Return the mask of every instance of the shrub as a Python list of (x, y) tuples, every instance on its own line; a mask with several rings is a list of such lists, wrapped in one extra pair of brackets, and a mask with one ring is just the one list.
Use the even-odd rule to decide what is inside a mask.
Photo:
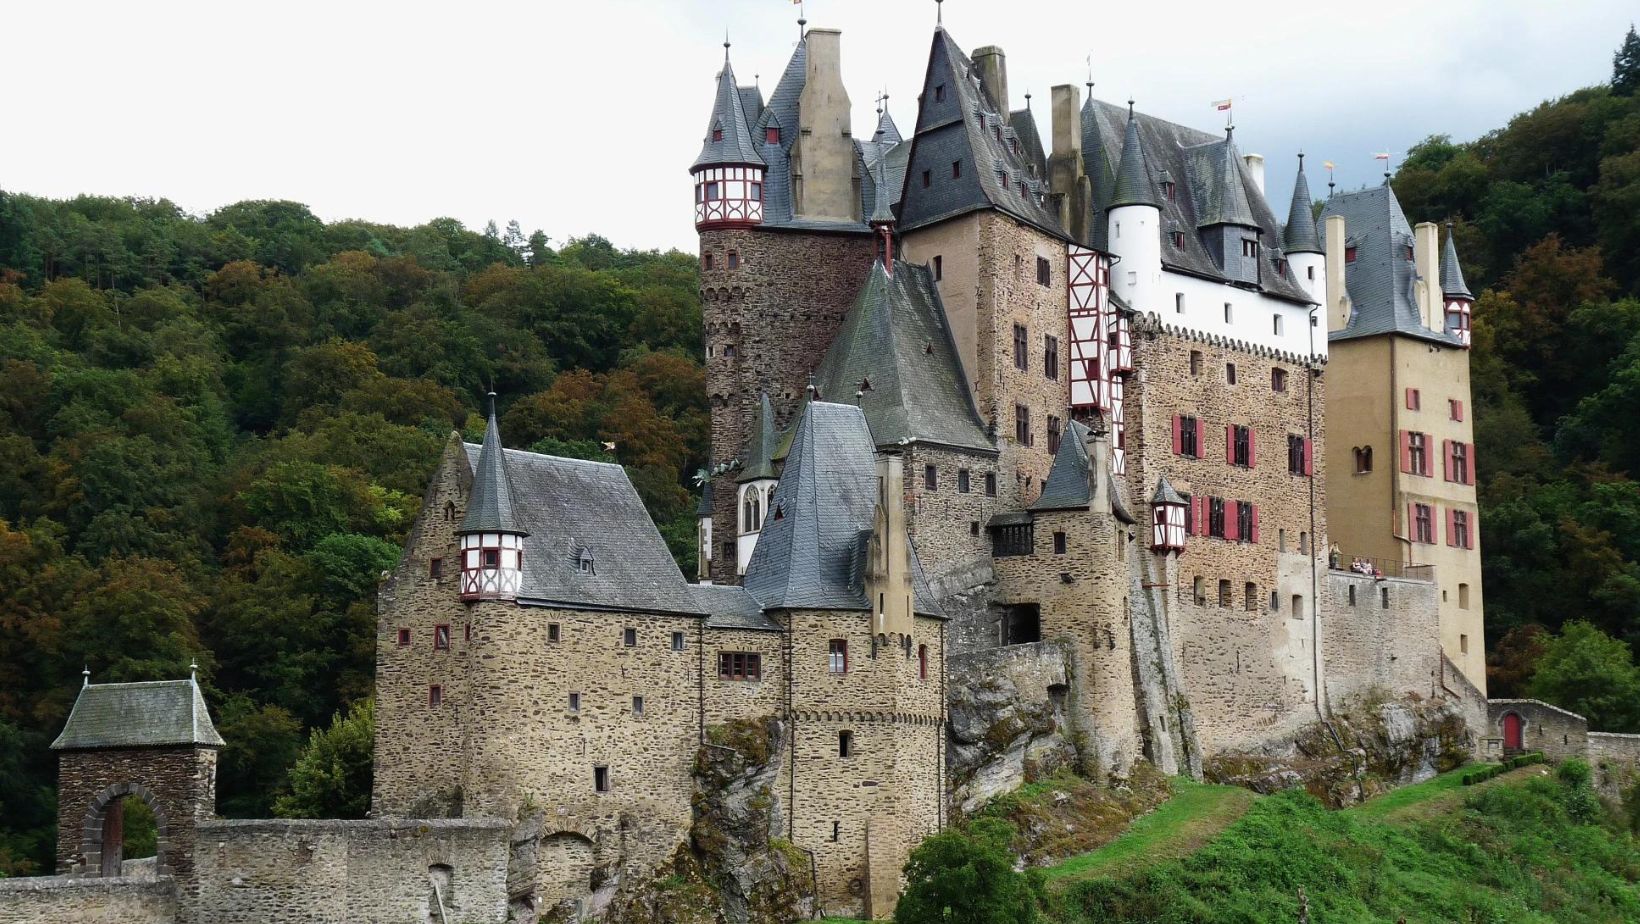
[(966, 830), (952, 829), (935, 834), (913, 850), (905, 868), (907, 887), (894, 913), (897, 924), (1028, 924), (1036, 921), (1037, 887), (1034, 880), (1016, 871), (1008, 846), (1016, 832), (1012, 825), (996, 818), (979, 818)]

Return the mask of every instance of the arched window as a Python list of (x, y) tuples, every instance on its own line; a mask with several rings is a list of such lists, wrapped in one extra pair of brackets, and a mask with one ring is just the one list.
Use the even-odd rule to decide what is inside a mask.
[(742, 533), (756, 532), (760, 529), (762, 520), (763, 496), (760, 489), (753, 487), (747, 489), (743, 495), (741, 523), (741, 529)]

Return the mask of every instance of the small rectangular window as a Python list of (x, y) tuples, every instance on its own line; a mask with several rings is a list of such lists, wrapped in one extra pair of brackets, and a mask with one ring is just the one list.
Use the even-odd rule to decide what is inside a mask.
[(1284, 332), (1284, 320), (1282, 316), (1278, 314), (1273, 316), (1273, 334), (1280, 337)]
[(957, 480), (958, 492), (966, 494), (971, 492), (970, 475), (969, 469), (959, 469)]
[(937, 467), (931, 464), (924, 467), (924, 487), (927, 492), (933, 492), (937, 491), (938, 485), (938, 478)]
[(1036, 264), (1037, 280), (1040, 285), (1045, 286), (1051, 285), (1051, 263), (1047, 258), (1039, 256), (1036, 259)]
[(443, 699), (443, 693), (442, 686), (437, 684), (429, 685), (428, 703), (430, 707), (438, 707), (442, 705)]
[(450, 647), (450, 625), (436, 625), (434, 629), (434, 650), (448, 650)]
[(765, 142), (771, 144), (779, 143), (780, 139), (780, 130), (778, 127), (770, 126), (765, 128)]
[(739, 268), (739, 256), (738, 251), (734, 250), (727, 251), (727, 268), (731, 271)]
[(671, 649), (675, 651), (682, 651), (685, 647), (685, 634), (682, 632), (673, 632), (671, 635)]
[(751, 652), (720, 652), (718, 661), (719, 665), (719, 676), (721, 680), (736, 681), (755, 681), (761, 679), (761, 654)]
[(1291, 598), (1292, 614), (1292, 618), (1299, 619), (1304, 618), (1304, 597), (1295, 593)]
[(1218, 583), (1218, 606), (1226, 608), (1233, 606), (1233, 594), (1231, 581), (1227, 579), (1221, 579)]
[(1185, 237), (1183, 232), (1178, 230), (1170, 231), (1170, 241), (1174, 249), (1183, 250)]
[(1189, 362), (1190, 374), (1193, 376), (1200, 376), (1203, 364), (1203, 355), (1201, 351), (1193, 349), (1190, 353)]
[(833, 639), (828, 641), (828, 671), (833, 674), (847, 674), (848, 666), (847, 641), (843, 639)]
[(1416, 503), (1412, 505), (1414, 523), (1413, 538), (1416, 543), (1433, 544), (1435, 540), (1434, 535), (1433, 506), (1429, 505)]
[(1020, 445), (1027, 446), (1032, 445), (1029, 409), (1025, 405), (1016, 404), (1015, 408), (1016, 428), (1015, 439)]
[(1248, 612), (1258, 612), (1260, 604), (1259, 596), (1256, 583), (1251, 582), (1244, 583), (1244, 609)]
[(634, 695), (632, 698), (632, 714), (636, 717), (644, 714), (644, 697), (640, 695)]
[(1044, 375), (1047, 379), (1057, 381), (1059, 377), (1059, 339), (1051, 335), (1045, 335), (1044, 348)]
[(1251, 427), (1237, 425), (1232, 425), (1230, 429), (1231, 439), (1231, 452), (1230, 461), (1234, 466), (1249, 468), (1253, 466), (1253, 436)]
[(921, 184), (922, 188), (926, 189), (931, 187), (931, 171), (925, 169), (921, 174)]
[(1226, 383), (1230, 385), (1235, 385), (1237, 381), (1236, 367), (1234, 363), (1227, 363), (1225, 368), (1226, 370)]
[(1458, 604), (1460, 609), (1468, 609), (1470, 606), (1470, 585), (1466, 583), (1460, 583), (1458, 586)]
[(1421, 394), (1419, 389), (1413, 388), (1407, 388), (1405, 394), (1405, 404), (1407, 409), (1416, 411), (1420, 409), (1421, 401)]
[(1061, 530), (1053, 533), (1053, 544), (1054, 554), (1059, 555), (1067, 554), (1067, 534)]
[(961, 178), (961, 160), (951, 162), (951, 175), (953, 179)]
[(595, 791), (599, 793), (605, 793), (610, 792), (610, 781), (609, 768), (606, 766), (594, 766), (594, 783)]
[(1054, 415), (1047, 415), (1047, 428), (1048, 452), (1057, 453), (1059, 449), (1061, 437), (1061, 419)]
[(1380, 588), (1381, 608), (1387, 609), (1390, 605), (1390, 599), (1389, 588), (1386, 586)]
[(409, 647), (412, 643), (412, 634), (410, 628), (401, 628), (397, 630), (397, 643), (399, 647)]
[(1020, 324), (1013, 324), (1013, 362), (1017, 369), (1024, 370), (1028, 369), (1028, 335), (1027, 328)]
[(630, 627), (623, 629), (623, 643), (625, 647), (636, 647), (637, 643), (637, 629)]
[(1461, 400), (1449, 399), (1449, 416), (1451, 420), (1461, 422), (1464, 418), (1463, 403)]
[(1200, 449), (1199, 440), (1201, 428), (1199, 421), (1196, 417), (1181, 414), (1178, 418), (1178, 432), (1179, 454), (1189, 458), (1200, 458)]
[(559, 623), (549, 623), (547, 627), (548, 633), (548, 643), (555, 643), (559, 642), (561, 637), (561, 628)]
[(440, 557), (435, 557), (430, 559), (429, 564), (429, 577), (434, 580), (442, 579), (444, 559)]
[(1227, 325), (1233, 322), (1233, 307), (1232, 303), (1224, 303), (1224, 321)]
[(1347, 588), (1348, 605), (1352, 607), (1357, 606), (1357, 591), (1356, 586), (1352, 583)]
[(985, 485), (985, 492), (986, 496), (994, 497), (997, 496), (997, 480), (995, 472), (987, 472), (984, 477)]
[(943, 260), (941, 255), (935, 255), (932, 259), (932, 273), (935, 281), (941, 281), (943, 277)]
[(1214, 538), (1226, 538), (1225, 501), (1221, 498), (1211, 496), (1208, 500), (1208, 523), (1207, 535)]
[(1347, 246), (1345, 250), (1345, 263), (1354, 263), (1357, 258), (1357, 248), (1354, 246)]
[(1273, 368), (1271, 375), (1271, 387), (1274, 392), (1285, 392), (1287, 389), (1287, 371), (1280, 368)]
[(935, 87), (934, 96), (936, 103), (945, 100), (945, 84), (940, 84)]
[(568, 694), (568, 709), (572, 712), (579, 712), (581, 705), (581, 694), (578, 692), (572, 692)]
[(840, 731), (838, 737), (838, 756), (842, 758), (847, 758), (853, 756), (854, 752), (854, 739), (852, 731)]

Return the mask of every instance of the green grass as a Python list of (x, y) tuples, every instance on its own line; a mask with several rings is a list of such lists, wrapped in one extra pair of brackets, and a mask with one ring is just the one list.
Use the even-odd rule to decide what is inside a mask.
[(1153, 811), (1135, 820), (1129, 829), (1110, 843), (1092, 851), (1072, 857), (1043, 871), (1045, 880), (1057, 889), (1072, 882), (1098, 876), (1116, 875), (1139, 865), (1183, 857), (1202, 846), (1241, 817), (1258, 798), (1250, 790), (1232, 786), (1199, 784), (1182, 778), (1174, 782), (1174, 796)]
[[(1055, 924), (1146, 922), (1161, 924), (1245, 924), (1297, 921), (1299, 888), (1308, 894), (1312, 919), (1333, 924), (1392, 924), (1403, 914), (1410, 924), (1441, 922), (1532, 924), (1613, 924), (1640, 921), (1640, 846), (1634, 837), (1597, 824), (1579, 824), (1566, 810), (1575, 800), (1561, 782), (1533, 774), (1530, 768), (1483, 785), (1454, 792), (1452, 782), (1438, 778), (1384, 805), (1332, 812), (1301, 790), (1258, 799), (1245, 815), (1200, 849), (1185, 857), (1122, 870), (1120, 875), (1082, 878), (1048, 894), (1049, 918)], [(1451, 801), (1446, 810), (1418, 818), (1418, 808)]]
[[(1456, 807), (1467, 794), (1462, 782), (1464, 775), (1483, 765), (1470, 764), (1438, 775), (1423, 782), (1398, 788), (1344, 811), (1360, 820), (1403, 822), (1419, 818), (1429, 818)], [(1478, 785), (1482, 787), (1494, 785), (1506, 778), (1515, 779), (1543, 775), (1545, 771), (1540, 767), (1534, 771), (1529, 767)]]

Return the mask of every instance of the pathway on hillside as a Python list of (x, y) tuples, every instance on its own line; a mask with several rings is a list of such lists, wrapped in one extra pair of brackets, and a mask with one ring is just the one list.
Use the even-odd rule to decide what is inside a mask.
[(1127, 831), (1108, 844), (1045, 869), (1044, 874), (1050, 889), (1061, 890), (1077, 881), (1102, 876), (1117, 876), (1160, 861), (1185, 857), (1203, 846), (1243, 816), (1259, 797), (1251, 791), (1237, 786), (1200, 784), (1184, 779), (1174, 780), (1175, 795), (1153, 811), (1135, 820)]

